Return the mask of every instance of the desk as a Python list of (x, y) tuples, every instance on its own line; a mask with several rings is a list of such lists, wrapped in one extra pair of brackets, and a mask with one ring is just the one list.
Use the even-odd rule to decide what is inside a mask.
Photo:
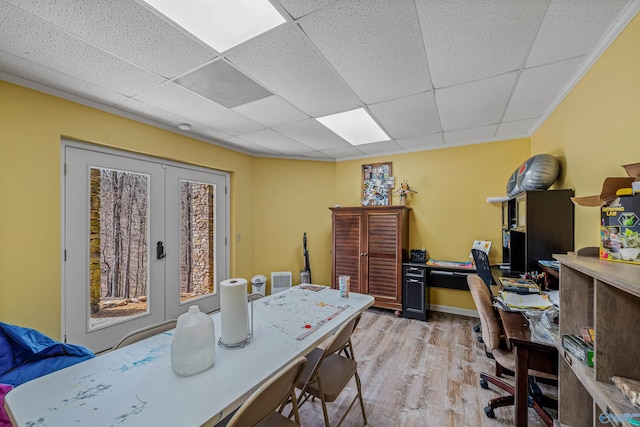
[(538, 264), (539, 266), (545, 274), (544, 283), (546, 289), (559, 289), (559, 269), (547, 266), (539, 262)]
[(515, 404), (516, 426), (527, 426), (528, 418), (528, 370), (533, 369), (543, 372), (558, 375), (558, 354), (555, 346), (531, 341), (528, 321), (522, 313), (501, 311), (500, 313), (507, 344), (515, 347), (516, 358), (515, 387)]
[[(295, 288), (254, 301), (254, 338), (246, 348), (226, 349), (216, 345), (214, 366), (207, 371), (188, 377), (178, 377), (171, 368), (170, 352), (173, 330), (152, 337), (20, 385), (6, 395), (5, 408), (16, 426), (120, 425), (129, 426), (154, 425), (189, 426), (214, 425), (241, 405), (253, 391), (295, 358), (307, 354), (353, 315), (373, 305), (374, 297), (353, 293), (347, 298), (340, 298), (339, 291), (328, 288), (316, 292)], [(305, 323), (311, 323), (306, 314), (322, 304), (346, 308), (327, 322), (317, 322), (318, 327), (302, 338), (291, 333), (291, 322), (297, 322), (303, 332)], [(276, 303), (281, 304), (288, 301), (294, 304), (283, 305), (282, 315), (277, 318), (268, 312)], [(217, 338), (221, 337), (220, 312), (212, 314)]]

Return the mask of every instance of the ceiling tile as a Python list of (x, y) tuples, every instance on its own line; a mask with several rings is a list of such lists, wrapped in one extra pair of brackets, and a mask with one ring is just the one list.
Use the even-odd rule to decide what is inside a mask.
[(178, 85), (170, 82), (163, 85), (156, 87), (136, 97), (140, 101), (180, 116), (192, 118), (192, 123), (196, 122), (209, 127), (214, 127), (220, 131), (232, 135), (251, 132), (263, 128), (263, 126), (233, 111), (229, 110)]
[(422, 93), (376, 104), (369, 105), (369, 110), (392, 138), (404, 138), (419, 135), (429, 134), (441, 131), (440, 120), (435, 101), (435, 97), (433, 92), (424, 92)]
[(163, 78), (133, 65), (62, 31), (23, 11), (14, 8), (4, 3), (0, 3), (0, 25), (3, 37), (0, 37), (0, 49), (14, 55), (56, 70), (60, 72), (127, 96), (132, 96), (163, 82)]
[(484, 142), (495, 137), (496, 132), (498, 125), (491, 125), (474, 128), (445, 132), (444, 133), (445, 144), (464, 144)]
[(230, 137), (228, 138), (220, 138), (221, 141), (232, 145), (240, 147), (249, 151), (257, 154), (274, 155), (281, 154), (278, 152), (261, 145), (255, 144), (238, 137)]
[(364, 153), (369, 155), (382, 154), (390, 154), (399, 150), (400, 150), (400, 146), (396, 142), (392, 140), (384, 141), (366, 144), (358, 145), (358, 149)]
[(314, 11), (334, 2), (336, 0), (278, 0), (280, 4), (284, 7), (291, 16), (296, 19), (308, 14)]
[(324, 153), (333, 158), (338, 159), (343, 159), (350, 158), (359, 157), (364, 155), (364, 153), (356, 148), (357, 147), (352, 146), (352, 147), (341, 148), (337, 149), (323, 150), (323, 154)]
[(136, 65), (170, 79), (216, 57), (216, 52), (168, 21), (158, 13), (134, 1), (110, 0), (59, 0), (55, 1), (45, 0), (26, 1), (22, 0), (7, 0), (32, 14), (52, 23), (57, 27), (89, 43), (99, 47)]
[(444, 144), (442, 133), (433, 133), (435, 134), (430, 134), (415, 136), (407, 138), (396, 139), (397, 144), (403, 149), (407, 150), (410, 149), (415, 150), (420, 149), (424, 149), (439, 146)]
[(521, 68), (526, 58), (526, 54), (535, 37), (536, 31), (543, 17), (549, 0), (501, 0), (497, 1), (481, 0), (453, 0), (449, 1), (435, 0), (416, 0), (416, 4), (434, 88), (439, 88), (509, 72)]
[(496, 134), (497, 137), (506, 138), (522, 137), (526, 136), (530, 136), (533, 130), (534, 130), (534, 126), (538, 123), (539, 119), (530, 119), (526, 120), (522, 120), (510, 122), (502, 122), (500, 125)]
[(338, 2), (300, 20), (299, 24), (312, 41), (366, 104), (383, 101), (430, 90), (431, 84), (428, 73), (419, 25), (413, 0), (350, 0)]
[(190, 120), (184, 116), (170, 112), (152, 105), (145, 103), (133, 98), (130, 98), (115, 106), (119, 109), (137, 114), (144, 117), (157, 120), (177, 128), (180, 123), (190, 123)]
[(40, 65), (16, 56), (0, 51), (0, 70), (27, 80), (39, 83), (54, 89), (78, 96), (110, 106), (114, 105), (127, 99), (126, 97), (118, 93), (103, 88), (74, 77)]
[(317, 150), (334, 149), (334, 148), (347, 147), (351, 145), (343, 139), (323, 125), (314, 119), (308, 119), (302, 121), (280, 126), (274, 128), (274, 130), (306, 145)]
[(230, 136), (213, 128), (204, 126), (197, 123), (192, 125), (190, 132), (193, 134), (212, 139), (216, 140), (220, 140), (225, 137), (229, 137)]
[(436, 90), (436, 99), (443, 127), (446, 131), (469, 128), (497, 123), (501, 120), (514, 85), (517, 73), (513, 72), (508, 74), (474, 82)]
[(267, 127), (272, 127), (302, 120), (310, 118), (305, 114), (278, 96), (271, 96), (266, 98), (235, 107), (233, 110)]
[(207, 98), (227, 108), (231, 108), (261, 99), (272, 95), (271, 93), (231, 65), (223, 60), (218, 60), (193, 71), (173, 81), (174, 82)]
[(283, 154), (304, 154), (316, 151), (309, 147), (291, 139), (271, 129), (265, 129), (256, 132), (240, 135), (239, 137), (255, 144), (260, 145)]
[(562, 93), (563, 88), (583, 62), (586, 57), (579, 57), (555, 63), (524, 70), (518, 81), (513, 95), (505, 113), (504, 120), (511, 121), (540, 117), (545, 114)]
[(545, 19), (540, 28), (539, 32), (526, 63), (526, 67), (530, 67), (582, 55), (588, 54), (622, 11), (627, 4), (629, 0), (553, 0), (548, 9)]
[(283, 98), (304, 112), (314, 117), (350, 110), (359, 107), (361, 103), (354, 93), (335, 72), (296, 25), (290, 25), (277, 29), (230, 53), (227, 58), (236, 66), (274, 93), (278, 93)]

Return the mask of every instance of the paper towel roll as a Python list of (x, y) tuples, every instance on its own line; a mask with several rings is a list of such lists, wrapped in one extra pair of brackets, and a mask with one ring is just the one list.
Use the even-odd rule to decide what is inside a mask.
[(233, 278), (222, 281), (220, 285), (221, 328), (221, 340), (223, 344), (232, 345), (240, 343), (246, 340), (249, 333), (248, 304), (247, 301), (247, 281), (242, 278)]

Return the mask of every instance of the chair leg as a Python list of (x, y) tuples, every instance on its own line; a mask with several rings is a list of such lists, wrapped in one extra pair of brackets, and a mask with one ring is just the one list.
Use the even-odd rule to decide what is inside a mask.
[(323, 393), (319, 393), (322, 395), (320, 397), (321, 401), (324, 418), (325, 423), (325, 427), (330, 427), (329, 421), (329, 417), (326, 404), (325, 398)]
[(553, 427), (553, 420), (551, 416), (545, 411), (543, 407), (539, 405), (536, 401), (532, 401), (532, 407), (548, 427)]
[(361, 410), (365, 426), (368, 423), (367, 420), (365, 412), (363, 397), (360, 378), (357, 372), (355, 374), (355, 378), (358, 392), (358, 396), (360, 401)]
[[(490, 383), (509, 393), (509, 395), (496, 398), (489, 400), (485, 412), (489, 417), (493, 417), (493, 409), (500, 407), (514, 405), (515, 396), (515, 387), (505, 382), (498, 378), (485, 373), (481, 373), (481, 386), (486, 389)], [(530, 378), (529, 385), (529, 406), (533, 408), (547, 426), (553, 427), (553, 419), (544, 408), (545, 407), (557, 409), (557, 401), (549, 396), (543, 395), (535, 383)]]
[[(484, 373), (480, 374), (481, 379), (493, 384), (503, 390), (511, 394), (515, 394), (515, 387), (494, 376)], [(486, 389), (487, 387), (482, 386)]]

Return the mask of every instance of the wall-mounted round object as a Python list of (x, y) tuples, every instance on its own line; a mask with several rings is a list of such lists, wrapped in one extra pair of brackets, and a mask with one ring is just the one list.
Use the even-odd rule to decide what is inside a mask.
[(507, 184), (507, 196), (512, 197), (521, 192), (535, 190), (546, 190), (555, 182), (559, 174), (559, 162), (555, 157), (548, 154), (538, 154), (526, 160), (511, 176)]

